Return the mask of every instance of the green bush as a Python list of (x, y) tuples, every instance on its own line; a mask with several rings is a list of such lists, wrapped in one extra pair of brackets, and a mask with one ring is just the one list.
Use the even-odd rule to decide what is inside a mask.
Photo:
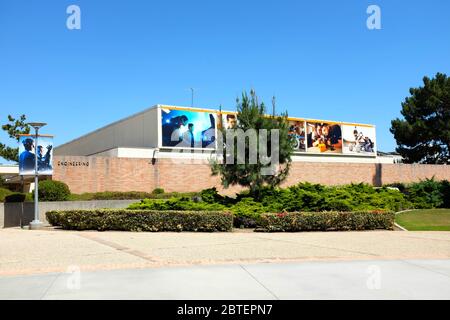
[(159, 194), (164, 194), (165, 192), (163, 188), (155, 188), (152, 192), (152, 194), (156, 195)]
[(299, 184), (283, 189), (278, 188), (271, 190), (267, 189), (263, 190), (260, 196), (261, 203), (267, 208), (269, 212), (288, 212), (305, 211), (309, 212), (330, 211), (357, 211), (380, 210), (389, 210), (396, 211), (412, 207), (411, 204), (401, 192), (387, 188), (375, 188), (367, 184), (353, 184), (341, 186), (325, 186), (316, 184), (304, 183)]
[(414, 208), (424, 209), (429, 208), (438, 208), (442, 206), (444, 202), (443, 195), (441, 191), (441, 182), (437, 181), (433, 178), (410, 184), (406, 187), (405, 193), (408, 198), (413, 204)]
[(5, 188), (7, 187), (5, 179), (2, 177), (4, 176), (0, 176), (0, 190), (1, 188)]
[[(39, 200), (44, 201), (65, 201), (69, 199), (70, 193), (69, 187), (64, 183), (59, 181), (51, 180), (45, 180), (39, 182), (38, 187), (38, 192)], [(33, 192), (33, 198), (34, 196), (34, 190)]]
[(395, 188), (402, 192), (404, 192), (406, 189), (406, 185), (407, 184), (398, 182), (396, 183), (392, 183), (384, 185), (384, 187), (391, 188)]
[(231, 213), (225, 212), (203, 211), (173, 211), (127, 210), (123, 209), (121, 210), (81, 210), (59, 211), (51, 211), (46, 213), (47, 221), (55, 226), (60, 226), (64, 229), (73, 230), (96, 230), (147, 231), (155, 232), (162, 231), (201, 231), (205, 232), (224, 231), (232, 231), (233, 217)]
[(150, 194), (146, 192), (129, 191), (127, 192), (118, 192), (104, 191), (106, 192), (101, 192), (93, 193), (92, 196), (92, 200), (126, 200), (139, 199), (143, 199), (149, 196), (150, 196)]
[(446, 181), (436, 182), (433, 178), (424, 181), (407, 185), (395, 184), (378, 188), (362, 183), (337, 186), (329, 186), (307, 183), (302, 183), (286, 188), (262, 188), (257, 197), (252, 198), (248, 191), (243, 191), (234, 199), (220, 195), (215, 188), (205, 189), (197, 197), (182, 196), (176, 195), (168, 200), (146, 199), (128, 207), (132, 210), (149, 210), (230, 211), (235, 215), (234, 223), (235, 227), (255, 227), (258, 222), (262, 213), (273, 212), (317, 212), (328, 211), (349, 212), (353, 211), (360, 212), (383, 210), (388, 211), (399, 211), (412, 208), (448, 207), (450, 200), (450, 183)]
[(7, 203), (17, 203), (24, 202), (26, 199), (26, 194), (20, 193), (13, 193), (11, 194), (6, 196), (4, 200), (6, 204)]
[(206, 189), (205, 189), (200, 192), (200, 196), (204, 202), (209, 203), (220, 203), (223, 199), (224, 198), (220, 195), (215, 187), (212, 188)]
[(46, 219), (49, 223), (50, 225), (55, 226), (61, 226), (61, 223), (59, 218), (63, 215), (62, 211), (47, 211), (46, 214)]
[(231, 207), (231, 211), (235, 215), (234, 224), (235, 227), (243, 227), (252, 228), (257, 226), (260, 216), (263, 212), (267, 212), (267, 210), (260, 202), (256, 202), (253, 198), (243, 198), (237, 203)]
[(76, 194), (71, 194), (69, 198), (70, 201), (79, 201), (102, 200), (128, 200), (155, 199), (167, 199), (173, 197), (188, 196), (189, 198), (198, 194), (194, 192), (184, 193), (171, 192), (173, 193), (153, 193), (154, 191), (152, 193), (137, 191), (120, 192), (118, 191), (107, 191), (103, 192), (90, 193)]
[(443, 196), (443, 202), (442, 207), (445, 208), (450, 208), (450, 182), (446, 180), (445, 180), (441, 182), (441, 192)]
[(349, 201), (345, 199), (338, 199), (332, 198), (330, 199), (326, 199), (322, 206), (321, 205), (322, 210), (327, 211), (332, 211), (347, 212), (352, 211), (353, 207)]
[(257, 231), (276, 232), (320, 231), (334, 231), (357, 230), (366, 230), (385, 229), (392, 230), (394, 225), (394, 213), (390, 212), (293, 212), (289, 213), (266, 213), (261, 215), (260, 220), (260, 229)]
[(450, 208), (450, 183), (446, 180), (438, 181), (433, 178), (424, 180), (417, 182), (408, 184), (398, 183), (394, 183), (385, 186), (396, 187), (403, 193), (405, 198), (408, 202), (410, 208), (424, 209), (433, 208)]
[(0, 202), (4, 202), (5, 201), (5, 197), (12, 194), (13, 192), (8, 189), (4, 188), (0, 188)]
[(130, 205), (127, 209), (132, 210), (167, 210), (206, 211), (219, 211), (227, 209), (225, 206), (220, 204), (214, 203), (196, 202), (192, 201), (190, 197), (182, 197), (180, 198), (172, 198), (167, 200), (161, 199), (143, 199), (138, 203), (134, 203)]

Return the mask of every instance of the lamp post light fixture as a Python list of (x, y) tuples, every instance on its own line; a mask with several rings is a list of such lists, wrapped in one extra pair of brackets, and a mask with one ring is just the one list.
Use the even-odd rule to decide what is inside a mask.
[(34, 143), (35, 153), (35, 180), (34, 193), (35, 191), (34, 200), (34, 220), (30, 223), (29, 228), (30, 230), (34, 230), (42, 228), (43, 224), (39, 219), (38, 195), (38, 157), (37, 153), (38, 139), (38, 135), (39, 129), (46, 125), (46, 123), (31, 122), (27, 124), (35, 129), (35, 139)]

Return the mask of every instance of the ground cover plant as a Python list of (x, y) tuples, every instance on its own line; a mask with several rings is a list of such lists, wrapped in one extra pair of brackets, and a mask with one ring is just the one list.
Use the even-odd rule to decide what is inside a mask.
[(145, 199), (130, 206), (129, 209), (136, 210), (142, 209), (165, 210), (227, 210), (233, 213), (235, 227), (256, 227), (260, 222), (261, 214), (266, 213), (301, 212), (364, 212), (375, 211), (396, 212), (408, 209), (428, 207), (444, 207), (449, 205), (449, 182), (429, 179), (408, 185), (396, 184), (377, 188), (363, 183), (338, 186), (326, 186), (318, 184), (302, 183), (285, 188), (272, 188), (266, 187), (261, 189), (257, 196), (252, 196), (247, 190), (238, 194), (233, 198), (220, 195), (215, 188), (206, 189), (193, 197), (176, 197), (166, 200)]

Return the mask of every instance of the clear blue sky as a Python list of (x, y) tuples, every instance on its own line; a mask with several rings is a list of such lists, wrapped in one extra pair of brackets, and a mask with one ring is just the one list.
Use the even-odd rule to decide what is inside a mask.
[[(253, 88), (268, 105), (273, 94), (277, 97), (278, 111), (286, 110), (294, 116), (376, 124), (379, 150), (393, 151), (396, 143), (389, 131), (390, 120), (400, 115), (401, 104), (410, 87), (420, 85), (424, 75), (432, 76), (437, 72), (450, 73), (450, 0), (415, 1), (346, 0), (336, 1), (256, 1), (206, 0), (200, 1), (74, 0), (36, 1), (0, 0), (0, 121), (4, 124), (7, 114), (26, 114), (30, 120), (49, 122), (43, 133), (55, 134), (55, 145), (61, 144), (104, 125), (156, 104), (190, 105), (190, 87), (196, 88), (195, 105), (201, 107), (235, 109), (235, 99), (242, 91)], [(366, 9), (369, 4), (378, 4), (382, 11), (382, 30), (369, 31), (366, 27)], [(81, 30), (67, 30), (66, 25), (66, 9), (71, 3), (81, 7)], [(10, 141), (0, 132), (0, 141)]]

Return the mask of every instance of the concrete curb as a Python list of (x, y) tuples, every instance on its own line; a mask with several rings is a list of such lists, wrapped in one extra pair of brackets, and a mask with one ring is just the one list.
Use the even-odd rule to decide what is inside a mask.
[(395, 212), (396, 215), (401, 213), (413, 211), (418, 210), (416, 209), (406, 209), (408, 210), (404, 210), (397, 212)]
[(402, 231), (409, 231), (407, 229), (401, 226), (395, 222), (394, 221), (394, 226), (401, 230)]
[[(395, 222), (394, 221), (394, 226), (398, 228), (403, 231), (408, 231), (407, 229), (401, 226)], [(417, 209), (406, 209), (408, 210), (403, 210), (395, 213), (395, 215), (406, 212), (414, 211)]]

